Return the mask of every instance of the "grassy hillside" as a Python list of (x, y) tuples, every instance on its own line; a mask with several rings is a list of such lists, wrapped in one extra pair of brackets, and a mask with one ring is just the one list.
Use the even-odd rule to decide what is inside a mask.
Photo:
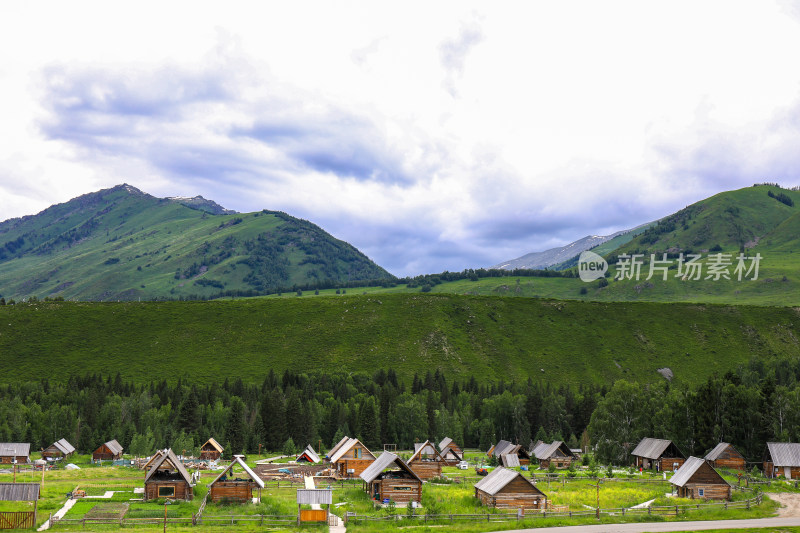
[(361, 279), (392, 278), (389, 274), (347, 243), (334, 238), (315, 225), (279, 212), (215, 215), (204, 210), (187, 207), (184, 200), (159, 199), (124, 185), (83, 196), (51, 207), (37, 215), (0, 222), (0, 294), (6, 298), (59, 297), (89, 300), (123, 300), (209, 296), (225, 291), (255, 291), (261, 293), (329, 280), (342, 281)]
[(403, 378), (438, 368), (457, 378), (523, 380), (529, 376), (555, 383), (609, 383), (621, 377), (646, 382), (662, 379), (656, 370), (668, 366), (678, 379), (696, 383), (715, 371), (723, 372), (753, 357), (769, 357), (774, 354), (800, 355), (800, 315), (796, 309), (679, 304), (574, 302), (518, 298), (410, 294), (348, 295), (321, 298), (257, 299), (204, 302), (42, 303), (0, 307), (0, 380), (58, 378), (90, 372), (117, 373), (130, 380), (175, 379), (182, 377), (206, 383), (226, 377), (259, 382), (270, 369), (331, 369), (353, 371), (394, 367)]

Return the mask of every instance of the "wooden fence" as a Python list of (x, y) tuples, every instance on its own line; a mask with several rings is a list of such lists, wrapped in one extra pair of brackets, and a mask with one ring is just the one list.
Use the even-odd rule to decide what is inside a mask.
[(297, 525), (297, 515), (257, 515), (214, 515), (204, 517), (197, 521), (195, 516), (189, 517), (178, 517), (158, 518), (154, 517), (140, 518), (134, 518), (124, 517), (119, 519), (109, 518), (82, 518), (78, 519), (52, 518), (51, 526), (55, 527), (62, 524), (66, 525), (70, 524), (83, 526), (95, 524), (111, 524), (121, 526), (154, 525), (179, 525), (186, 526), (203, 524), (208, 525), (233, 525), (239, 523), (257, 523), (261, 526), (282, 526)]
[(31, 511), (22, 511), (18, 512), (0, 512), (0, 529), (23, 529), (35, 527), (35, 512)]
[(637, 508), (589, 509), (585, 509), (578, 511), (557, 511), (543, 510), (539, 511), (529, 510), (525, 515), (514, 513), (453, 514), (417, 515), (391, 515), (382, 517), (366, 516), (361, 516), (349, 513), (345, 517), (345, 522), (363, 522), (396, 521), (402, 520), (430, 522), (446, 522), (453, 523), (457, 521), (488, 522), (519, 520), (530, 518), (541, 518), (556, 517), (567, 518), (638, 515), (674, 516), (700, 510), (713, 508), (734, 509), (749, 509), (753, 506), (759, 505), (762, 501), (761, 493), (747, 500), (735, 502), (723, 502), (701, 503), (690, 505), (683, 505)]

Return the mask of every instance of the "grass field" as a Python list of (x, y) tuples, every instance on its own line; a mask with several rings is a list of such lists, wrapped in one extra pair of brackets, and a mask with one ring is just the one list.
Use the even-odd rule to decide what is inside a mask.
[[(271, 367), (279, 372), (291, 367), (302, 357), (305, 368), (333, 371), (366, 371), (394, 368), (403, 379), (440, 368), (450, 379), (546, 379), (553, 384), (591, 382), (604, 385), (620, 378), (646, 383), (662, 379), (656, 369), (670, 367), (677, 379), (696, 384), (715, 372), (723, 373), (755, 357), (800, 356), (800, 342), (795, 333), (800, 317), (797, 309), (785, 308), (680, 304), (573, 302), (520, 298), (500, 298), (437, 294), (349, 295), (338, 297), (288, 300), (258, 299), (207, 302), (113, 303), (52, 302), (0, 307), (0, 380), (36, 380), (44, 376), (57, 381), (75, 373), (121, 374), (123, 378), (137, 382), (185, 377), (205, 383), (224, 377), (260, 382)], [(168, 365), (172, 370), (168, 375), (151, 373), (153, 368)]]

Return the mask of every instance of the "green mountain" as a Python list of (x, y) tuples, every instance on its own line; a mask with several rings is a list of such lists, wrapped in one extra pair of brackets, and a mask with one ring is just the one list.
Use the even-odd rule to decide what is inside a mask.
[(136, 381), (183, 378), (191, 382), (211, 383), (224, 377), (259, 383), (270, 369), (361, 371), (394, 368), (403, 379), (439, 369), (451, 379), (545, 380), (553, 384), (584, 383), (606, 384), (622, 378), (643, 383), (663, 380), (668, 368), (676, 380), (696, 384), (715, 372), (722, 374), (755, 357), (800, 356), (800, 314), (793, 308), (680, 304), (584, 302), (518, 298), (420, 294), (351, 295), (322, 297), (263, 298), (186, 302), (43, 302), (0, 306), (0, 381), (39, 379), (45, 367), (50, 380), (64, 380), (71, 374), (104, 373)]
[(333, 286), (355, 280), (393, 279), (391, 275), (349, 244), (334, 238), (312, 223), (273, 211), (239, 214), (213, 214), (227, 211), (214, 203), (201, 198), (156, 198), (128, 185), (122, 185), (78, 197), (65, 203), (52, 206), (36, 215), (0, 222), (0, 294), (7, 299), (58, 297), (85, 300), (120, 300), (207, 297), (223, 294), (250, 295), (307, 286)]

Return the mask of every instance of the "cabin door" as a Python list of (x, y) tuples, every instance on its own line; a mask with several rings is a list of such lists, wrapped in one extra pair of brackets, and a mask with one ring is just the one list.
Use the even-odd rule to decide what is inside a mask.
[(791, 479), (791, 467), (785, 466), (784, 469), (784, 476), (786, 480)]

